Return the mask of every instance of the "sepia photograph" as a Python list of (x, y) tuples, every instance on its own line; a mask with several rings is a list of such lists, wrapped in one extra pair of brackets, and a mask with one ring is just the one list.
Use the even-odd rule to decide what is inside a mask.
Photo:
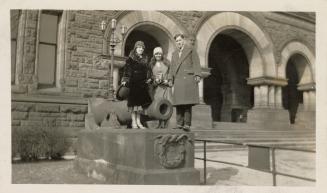
[[(6, 40), (9, 55), (4, 66), (10, 66), (9, 106), (8, 141), (9, 182), (12, 186), (34, 184), (36, 189), (40, 185), (82, 185), (108, 187), (115, 185), (122, 187), (133, 185), (150, 188), (154, 185), (166, 185), (161, 187), (209, 188), (206, 192), (216, 192), (214, 187), (241, 187), (295, 188), (300, 191), (315, 192), (320, 168), (318, 151), (326, 151), (317, 140), (319, 136), (326, 140), (326, 132), (317, 131), (317, 112), (323, 115), (323, 110), (318, 110), (316, 92), (320, 89), (326, 90), (326, 83), (318, 83), (316, 63), (318, 38), (317, 33), (319, 12), (315, 10), (292, 9), (288, 10), (233, 10), (216, 8), (200, 9), (174, 9), (138, 7), (130, 9), (110, 7), (77, 9), (50, 7), (22, 8), (13, 6), (7, 10), (9, 36)], [(234, 189), (225, 192), (243, 192)]]

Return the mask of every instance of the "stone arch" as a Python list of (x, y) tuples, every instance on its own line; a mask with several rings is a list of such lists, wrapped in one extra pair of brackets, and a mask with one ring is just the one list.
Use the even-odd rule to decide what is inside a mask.
[[(157, 27), (164, 31), (172, 38), (175, 34), (180, 33), (186, 33), (185, 29), (183, 28), (166, 15), (160, 12), (156, 11), (132, 11), (127, 13), (121, 14), (121, 15), (117, 20), (117, 29), (120, 29), (122, 25), (128, 26), (127, 27), (127, 32), (125, 37), (127, 37), (133, 30), (141, 25), (152, 25)], [(116, 47), (115, 54), (118, 55), (122, 55), (124, 51), (124, 46), (125, 42), (123, 42), (117, 46)], [(108, 26), (105, 33), (105, 37), (109, 37), (110, 35), (110, 31), (109, 26)]]
[(277, 73), (278, 77), (282, 78), (286, 78), (286, 67), (288, 62), (291, 57), (298, 55), (302, 56), (301, 57), (297, 57), (299, 63), (304, 64), (300, 66), (300, 65), (296, 66), (298, 70), (302, 72), (302, 73), (298, 75), (301, 76), (299, 82), (299, 84), (315, 83), (315, 57), (313, 53), (307, 46), (302, 43), (298, 41), (292, 41), (288, 43), (287, 43), (282, 50), (281, 55), (281, 61), (279, 67), (278, 65)]
[[(236, 38), (240, 43), (244, 46), (248, 45), (250, 39), (253, 43), (255, 45), (251, 52), (246, 53), (249, 60), (250, 66), (250, 77), (270, 76), (275, 77), (276, 75), (276, 64), (273, 52), (272, 44), (270, 39), (260, 28), (257, 24), (250, 19), (238, 13), (232, 12), (223, 12), (214, 15), (208, 18), (202, 25), (199, 29), (196, 37), (197, 43), (197, 50), (199, 54), (201, 66), (206, 67), (208, 66), (208, 55), (211, 43), (217, 34), (226, 30), (234, 29), (242, 32), (248, 36), (248, 39)], [(245, 51), (249, 49), (244, 48)]]

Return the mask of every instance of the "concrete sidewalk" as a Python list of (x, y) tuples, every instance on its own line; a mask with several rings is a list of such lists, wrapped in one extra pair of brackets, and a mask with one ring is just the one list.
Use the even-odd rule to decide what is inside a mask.
[[(273, 186), (273, 181), (272, 174), (248, 168), (235, 166), (227, 164), (211, 162), (207, 162), (207, 185), (241, 186)], [(279, 172), (315, 179), (315, 153), (295, 152), (294, 151), (276, 150), (276, 170)], [(217, 160), (241, 164), (247, 166), (248, 162), (247, 150), (237, 150), (233, 151), (223, 151), (207, 152), (207, 158), (210, 159)], [(281, 176), (277, 176), (277, 186), (314, 186), (315, 182)], [(195, 167), (201, 171), (201, 182), (203, 182), (203, 160), (195, 160)], [(203, 152), (196, 152), (194, 157), (203, 157)]]

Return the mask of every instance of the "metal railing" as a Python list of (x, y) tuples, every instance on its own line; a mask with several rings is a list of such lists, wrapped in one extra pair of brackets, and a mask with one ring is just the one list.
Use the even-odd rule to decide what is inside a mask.
[[(276, 180), (277, 175), (289, 177), (308, 181), (315, 182), (317, 180), (310, 178), (284, 173), (277, 171), (276, 166), (276, 150), (281, 150), (294, 151), (312, 153), (316, 153), (316, 151), (312, 150), (299, 149), (295, 148), (281, 147), (277, 147), (265, 145), (252, 144), (248, 143), (243, 143), (227, 141), (220, 140), (206, 139), (195, 139), (195, 141), (202, 142), (203, 142), (203, 158), (195, 157), (195, 159), (202, 160), (203, 160), (203, 168), (204, 184), (208, 183), (207, 182), (206, 175), (207, 177), (207, 162), (213, 162), (227, 164), (236, 166), (241, 167), (248, 168), (268, 173), (271, 173), (273, 178), (273, 186), (277, 186), (277, 178)], [(231, 162), (223, 161), (219, 160), (207, 159), (207, 143), (216, 143), (225, 144), (236, 145), (246, 147), (249, 149), (252, 148), (263, 148), (269, 151), (269, 156), (271, 153), (271, 159), (272, 167), (268, 169), (257, 169), (253, 167), (249, 167), (249, 165), (245, 165)], [(270, 158), (269, 160), (269, 166), (270, 164)], [(249, 152), (248, 157), (250, 156)]]

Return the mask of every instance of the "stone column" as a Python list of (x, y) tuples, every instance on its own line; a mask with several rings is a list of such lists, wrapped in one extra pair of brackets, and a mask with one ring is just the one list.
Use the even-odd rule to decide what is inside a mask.
[(255, 86), (254, 89), (254, 108), (256, 108), (260, 106), (260, 101), (261, 97), (260, 88), (259, 86)]
[(310, 99), (309, 96), (309, 92), (307, 91), (303, 91), (303, 101), (304, 111), (310, 110), (309, 109), (309, 103)]
[(263, 128), (272, 127), (270, 128), (284, 127), (288, 127), (289, 123), (289, 112), (282, 108), (282, 91), (281, 87), (287, 85), (287, 80), (271, 77), (258, 77), (256, 78), (252, 78), (248, 79), (248, 84), (254, 86), (254, 107), (248, 111), (248, 117), (247, 122), (252, 123), (258, 124)]
[(269, 96), (268, 101), (268, 105), (270, 108), (274, 108), (275, 106), (275, 86), (269, 86), (268, 89), (268, 98)]
[(268, 85), (261, 85), (260, 88), (260, 106), (264, 108), (268, 107), (268, 96), (269, 98), (268, 91)]
[(303, 109), (298, 111), (296, 115), (296, 117), (295, 124), (300, 125), (301, 125), (306, 128), (309, 128), (314, 129), (315, 127), (316, 114), (315, 109), (315, 103), (316, 99), (315, 92), (315, 83), (306, 83), (308, 84), (304, 84), (298, 85), (298, 90), (302, 91), (303, 93)]
[(315, 111), (316, 99), (316, 94), (314, 90), (310, 90), (312, 91), (309, 91), (309, 110), (314, 111)]
[(276, 86), (275, 89), (275, 108), (280, 109), (282, 109), (283, 105), (282, 107), (282, 87), (280, 86)]
[(198, 90), (199, 88), (199, 98), (200, 102), (199, 100), (200, 104), (204, 104), (203, 93), (203, 80), (202, 78), (198, 85), (199, 86)]

